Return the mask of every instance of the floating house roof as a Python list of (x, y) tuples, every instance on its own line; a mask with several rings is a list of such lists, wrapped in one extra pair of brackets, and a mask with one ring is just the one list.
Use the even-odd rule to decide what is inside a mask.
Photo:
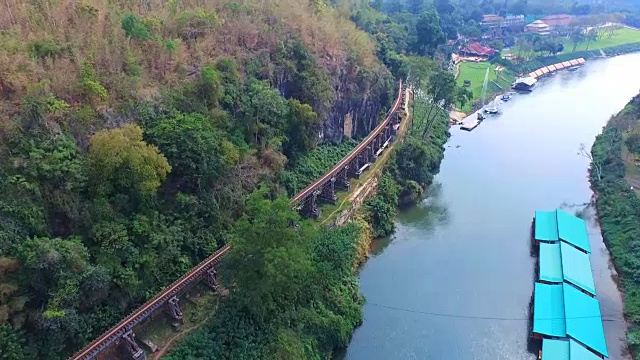
[(557, 224), (556, 211), (543, 211), (539, 210), (535, 212), (535, 234), (534, 236), (536, 240), (549, 241), (555, 241), (559, 240)]
[[(566, 335), (602, 355), (608, 357), (608, 354), (602, 321), (602, 317), (598, 300), (567, 284), (562, 284), (563, 302), (563, 314), (566, 319), (566, 325), (564, 328)], [(534, 329), (535, 327), (535, 311), (534, 313)], [(536, 291), (538, 291), (538, 284), (536, 284)], [(558, 286), (556, 285), (546, 285), (549, 286)], [(555, 291), (555, 287), (553, 290), (546, 291)]]
[(542, 360), (571, 360), (570, 355), (569, 341), (564, 339), (543, 339), (542, 346)]
[(520, 78), (516, 79), (514, 83), (517, 84), (524, 84), (528, 86), (533, 86), (537, 81), (535, 78), (531, 77), (522, 77), (524, 78)]
[(565, 318), (565, 308), (563, 298), (563, 284), (551, 285), (536, 282), (534, 288), (533, 333), (555, 337), (562, 337), (566, 336)]
[[(589, 255), (563, 242), (560, 242), (561, 266), (561, 271), (564, 281), (568, 282), (582, 289), (595, 296), (596, 292)], [(542, 247), (541, 249), (541, 268), (542, 266)], [(554, 244), (544, 244), (547, 245), (556, 245)]]
[(571, 339), (543, 339), (542, 346), (542, 360), (602, 360), (599, 356), (590, 351), (579, 343)]
[(591, 252), (586, 225), (587, 224), (583, 220), (575, 216), (569, 214), (560, 209), (556, 209), (557, 217), (558, 234), (560, 239), (576, 247), (589, 253)]
[(539, 279), (542, 281), (560, 283), (564, 281), (560, 244), (556, 243), (549, 244), (547, 243), (541, 243), (539, 249)]

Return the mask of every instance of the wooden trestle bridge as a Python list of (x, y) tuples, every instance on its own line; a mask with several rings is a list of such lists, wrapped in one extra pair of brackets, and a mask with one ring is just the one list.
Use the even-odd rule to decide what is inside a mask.
[[(179, 302), (179, 296), (183, 294), (186, 289), (198, 282), (204, 280), (216, 292), (218, 287), (215, 265), (231, 248), (231, 244), (227, 244), (192, 269), (103, 334), (72, 356), (70, 360), (84, 360), (95, 359), (106, 349), (114, 345), (120, 346), (124, 356), (132, 360), (141, 360), (146, 359), (146, 354), (136, 340), (133, 328), (159, 310), (164, 310), (170, 317), (181, 322), (183, 316)], [(406, 89), (400, 80), (396, 100), (384, 119), (363, 141), (328, 172), (308, 186), (294, 197), (291, 201), (292, 206), (303, 215), (309, 217), (317, 217), (321, 215), (318, 206), (319, 201), (335, 203), (337, 199), (336, 189), (350, 189), (349, 178), (357, 177), (371, 165), (395, 137), (401, 120), (401, 114), (405, 109), (405, 103)]]

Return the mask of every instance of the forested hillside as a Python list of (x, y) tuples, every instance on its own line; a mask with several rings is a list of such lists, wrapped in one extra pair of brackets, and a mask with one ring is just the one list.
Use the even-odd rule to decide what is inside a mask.
[[(0, 8), (0, 266), (0, 359), (59, 359), (69, 356), (225, 243), (235, 242), (224, 278), (233, 277), (234, 288), (207, 328), (191, 338), (172, 357), (184, 359), (202, 345), (208, 349), (205, 358), (321, 358), (347, 343), (353, 329), (362, 321), (361, 298), (353, 270), (355, 245), (363, 230), (356, 224), (337, 230), (318, 232), (316, 225), (301, 220), (289, 207), (284, 192), (294, 192), (321, 173), (354, 144), (353, 140), (329, 148), (346, 134), (357, 139), (370, 131), (392, 103), (398, 79), (411, 73), (412, 85), (425, 87), (429, 79), (444, 79), (429, 88), (429, 99), (449, 104), (457, 93), (452, 76), (430, 59), (445, 41), (446, 16), (459, 12), (455, 7), (439, 9), (423, 5), (399, 16), (386, 15), (367, 5), (314, 1), (277, 0), (130, 2), (91, 0), (82, 1), (6, 0)], [(427, 185), (440, 160), (447, 127), (443, 119), (435, 135), (424, 132), (407, 148), (418, 157), (430, 148), (429, 169), (411, 182), (397, 181), (412, 194), (421, 193), (414, 187)], [(430, 137), (439, 139), (427, 148)]]
[(597, 209), (601, 224), (604, 239), (611, 253), (613, 261), (620, 275), (624, 301), (624, 314), (630, 326), (627, 335), (627, 341), (635, 357), (640, 356), (640, 202), (638, 188), (640, 173), (638, 169), (640, 150), (640, 95), (637, 95), (622, 111), (611, 119), (601, 134), (597, 137), (592, 149), (591, 182), (597, 196)]
[(327, 140), (340, 140), (345, 116), (352, 119), (355, 134), (367, 133), (390, 104), (396, 86), (389, 71), (376, 58), (374, 42), (339, 11), (321, 1), (305, 2), (284, 0), (187, 2), (28, 1), (8, 0), (0, 12), (0, 234), (0, 346), (3, 359), (38, 358), (62, 358), (89, 341), (226, 242), (234, 223), (244, 212), (245, 197), (263, 180), (275, 185), (282, 171), (318, 143), (320, 134)]

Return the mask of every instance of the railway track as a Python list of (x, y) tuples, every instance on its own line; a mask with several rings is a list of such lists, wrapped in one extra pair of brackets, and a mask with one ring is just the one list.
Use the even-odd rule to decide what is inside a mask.
[[(171, 284), (158, 294), (122, 320), (72, 356), (68, 360), (85, 360), (94, 359), (98, 354), (118, 340), (126, 333), (153, 313), (166, 304), (168, 300), (177, 295), (183, 290), (199, 280), (217, 262), (231, 249), (231, 245), (227, 244)], [(403, 86), (400, 80), (397, 98), (382, 122), (355, 148), (328, 172), (313, 183), (308, 186), (291, 199), (291, 204), (295, 204), (305, 197), (334, 176), (347, 164), (362, 152), (388, 124), (392, 114), (396, 112), (401, 105)]]

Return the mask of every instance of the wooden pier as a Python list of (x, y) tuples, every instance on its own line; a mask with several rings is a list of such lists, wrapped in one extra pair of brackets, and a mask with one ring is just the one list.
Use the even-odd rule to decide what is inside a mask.
[(461, 121), (461, 129), (464, 130), (470, 131), (474, 129), (479, 125), (481, 121), (477, 119), (477, 114), (475, 113)]

